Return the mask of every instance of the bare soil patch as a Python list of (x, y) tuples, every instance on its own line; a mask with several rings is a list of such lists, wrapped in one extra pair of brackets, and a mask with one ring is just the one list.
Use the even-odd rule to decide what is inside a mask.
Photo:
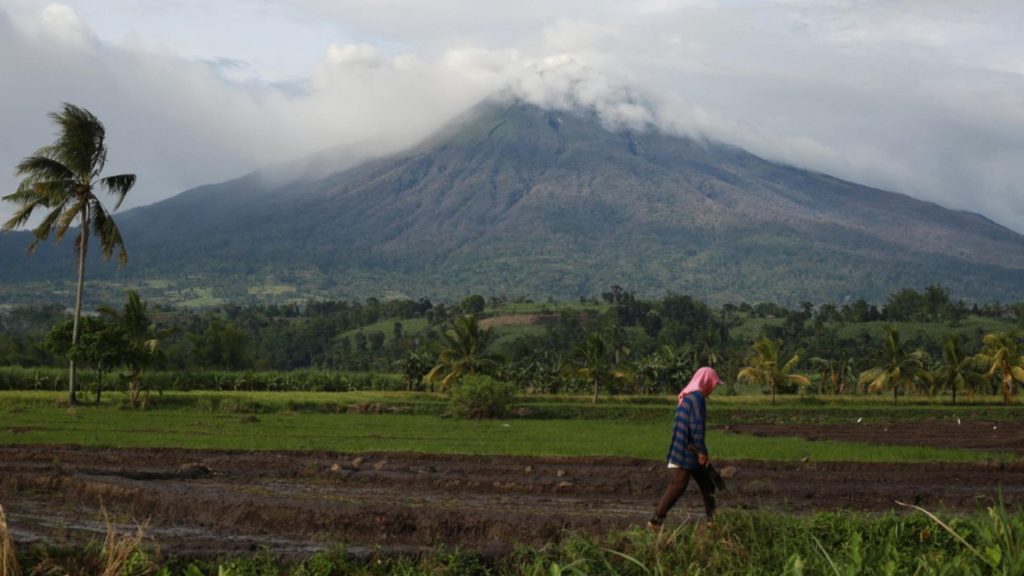
[[(355, 552), (378, 546), (385, 550), (411, 551), (445, 544), (492, 554), (508, 553), (516, 542), (535, 545), (558, 540), (570, 530), (594, 534), (644, 523), (669, 478), (662, 462), (622, 458), (482, 457), (400, 453), (346, 454), (327, 452), (255, 452), (0, 446), (0, 498), (17, 542), (61, 542), (93, 536), (102, 530), (101, 505), (124, 525), (149, 520), (149, 534), (168, 555), (205, 556), (248, 553), (261, 546), (298, 557), (342, 542)], [(1024, 505), (1024, 464), (936, 464), (778, 463), (758, 461), (718, 461), (719, 468), (735, 467), (727, 491), (719, 495), (720, 508), (763, 509), (797, 512), (824, 510), (882, 511), (892, 509), (896, 498), (938, 510), (974, 511), (996, 499), (1000, 490), (1009, 506)], [(702, 509), (693, 486), (670, 517), (670, 523), (698, 519)]]
[(479, 322), (479, 328), (484, 329), (502, 326), (527, 325), (549, 325), (554, 324), (558, 321), (558, 316), (554, 314), (517, 314), (513, 315), (506, 315), (483, 318)]
[(820, 424), (738, 424), (727, 427), (727, 431), (763, 436), (784, 436), (797, 437), (813, 440), (835, 440), (887, 445), (910, 445), (946, 448), (960, 448), (1024, 454), (1024, 421), (1004, 420), (934, 420), (858, 423)]

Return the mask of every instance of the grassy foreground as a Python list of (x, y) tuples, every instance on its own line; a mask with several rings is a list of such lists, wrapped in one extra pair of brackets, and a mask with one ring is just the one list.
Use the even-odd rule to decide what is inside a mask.
[[(492, 455), (611, 456), (663, 459), (672, 427), (672, 407), (646, 407), (661, 417), (537, 419), (517, 418), (502, 420), (458, 420), (435, 415), (438, 399), (427, 396), (386, 393), (311, 394), (251, 393), (170, 393), (144, 410), (125, 409), (118, 401), (98, 406), (60, 407), (60, 395), (52, 393), (0, 392), (0, 444), (69, 444), (93, 447), (168, 447), (198, 449), (374, 451), (413, 451), (435, 453)], [(714, 457), (724, 459), (796, 460), (808, 457), (816, 461), (921, 462), (1010, 461), (1018, 458), (1012, 454), (914, 446), (880, 446), (849, 442), (811, 441), (796, 438), (737, 435), (710, 429), (707, 442)], [(357, 410), (385, 410), (399, 398), (412, 413), (400, 414), (361, 413)], [(715, 407), (728, 420), (728, 403)], [(757, 410), (757, 406), (738, 405), (741, 411)], [(585, 411), (588, 405), (576, 402), (575, 409)], [(422, 413), (416, 413), (416, 401), (423, 402)], [(631, 407), (625, 405), (615, 408), (628, 414)], [(871, 406), (861, 406), (860, 412), (871, 412)]]
[(202, 562), (164, 557), (145, 544), (142, 532), (119, 534), (110, 529), (105, 540), (72, 550), (38, 547), (17, 551), (7, 536), (0, 509), (0, 573), (17, 574), (20, 565), (30, 574), (128, 574), (166, 576), (308, 576), (401, 574), (410, 575), (646, 575), (688, 574), (697, 575), (842, 575), (865, 574), (892, 575), (1024, 575), (1024, 511), (1010, 512), (998, 504), (977, 515), (942, 519), (921, 508), (910, 514), (865, 515), (845, 513), (826, 513), (804, 516), (759, 512), (729, 511), (721, 514), (714, 524), (692, 523), (655, 533), (640, 528), (596, 537), (569, 535), (540, 549), (524, 548), (502, 558), (483, 558), (472, 554), (440, 549), (417, 555), (381, 555), (377, 550), (368, 557), (353, 557), (342, 548), (316, 554), (304, 560), (286, 562), (265, 551), (250, 556)]

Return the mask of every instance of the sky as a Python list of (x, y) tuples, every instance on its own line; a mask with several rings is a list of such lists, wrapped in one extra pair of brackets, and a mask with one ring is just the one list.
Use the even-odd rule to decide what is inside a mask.
[[(391, 152), (416, 143), (463, 110), (494, 93), (509, 92), (538, 105), (556, 108), (585, 107), (595, 110), (610, 128), (646, 126), (740, 146), (762, 157), (981, 214), (1020, 233), (1024, 230), (1024, 4), (1018, 0), (637, 0), (614, 2), (587, 0), (216, 0), (0, 0), (0, 195), (16, 190), (15, 164), (55, 137), (48, 115), (66, 101), (89, 109), (105, 123), (109, 153), (105, 175), (131, 171), (140, 178), (121, 210), (158, 201), (195, 186), (232, 179), (256, 169), (337, 146), (361, 155)], [(7, 219), (15, 207), (0, 201), (0, 218)]]

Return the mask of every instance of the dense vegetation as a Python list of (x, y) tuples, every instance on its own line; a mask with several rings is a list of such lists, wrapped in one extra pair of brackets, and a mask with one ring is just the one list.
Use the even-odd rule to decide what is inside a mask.
[[(262, 390), (441, 389), (462, 373), (484, 373), (529, 392), (669, 393), (677, 390), (698, 365), (714, 364), (726, 380), (727, 389), (750, 385), (768, 392), (847, 393), (888, 390), (898, 393), (995, 393), (1020, 382), (1020, 338), (1014, 334), (1024, 321), (1024, 304), (970, 306), (951, 300), (946, 289), (934, 285), (921, 292), (909, 288), (895, 293), (880, 307), (859, 301), (842, 306), (804, 304), (795, 310), (768, 303), (710, 306), (689, 296), (670, 294), (658, 300), (642, 300), (616, 285), (596, 299), (564, 304), (516, 302), (473, 295), (454, 305), (419, 299), (311, 302), (280, 305), (228, 305), (201, 310), (148, 307), (130, 292), (123, 310), (106, 307), (83, 322), (84, 336), (75, 356), (94, 371), (88, 380), (94, 389), (103, 385), (104, 372), (113, 376), (107, 386), (154, 390), (229, 389)], [(57, 376), (40, 368), (57, 367), (69, 353), (66, 312), (58, 306), (16, 307), (0, 315), (0, 367), (0, 388), (51, 389)], [(773, 366), (801, 377), (776, 377)], [(111, 355), (112, 343), (122, 343), (123, 355)], [(905, 358), (902, 372), (893, 372), (897, 356)], [(130, 337), (125, 322), (139, 324)], [(1005, 372), (993, 367), (1004, 357)], [(380, 377), (346, 375), (374, 372)]]

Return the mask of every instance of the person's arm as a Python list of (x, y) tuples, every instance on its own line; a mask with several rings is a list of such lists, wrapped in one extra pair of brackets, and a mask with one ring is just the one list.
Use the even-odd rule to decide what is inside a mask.
[(706, 465), (708, 451), (705, 442), (705, 438), (706, 402), (702, 394), (691, 394), (689, 396), (692, 401), (690, 417), (690, 434), (693, 445), (698, 454), (698, 460), (701, 465)]

